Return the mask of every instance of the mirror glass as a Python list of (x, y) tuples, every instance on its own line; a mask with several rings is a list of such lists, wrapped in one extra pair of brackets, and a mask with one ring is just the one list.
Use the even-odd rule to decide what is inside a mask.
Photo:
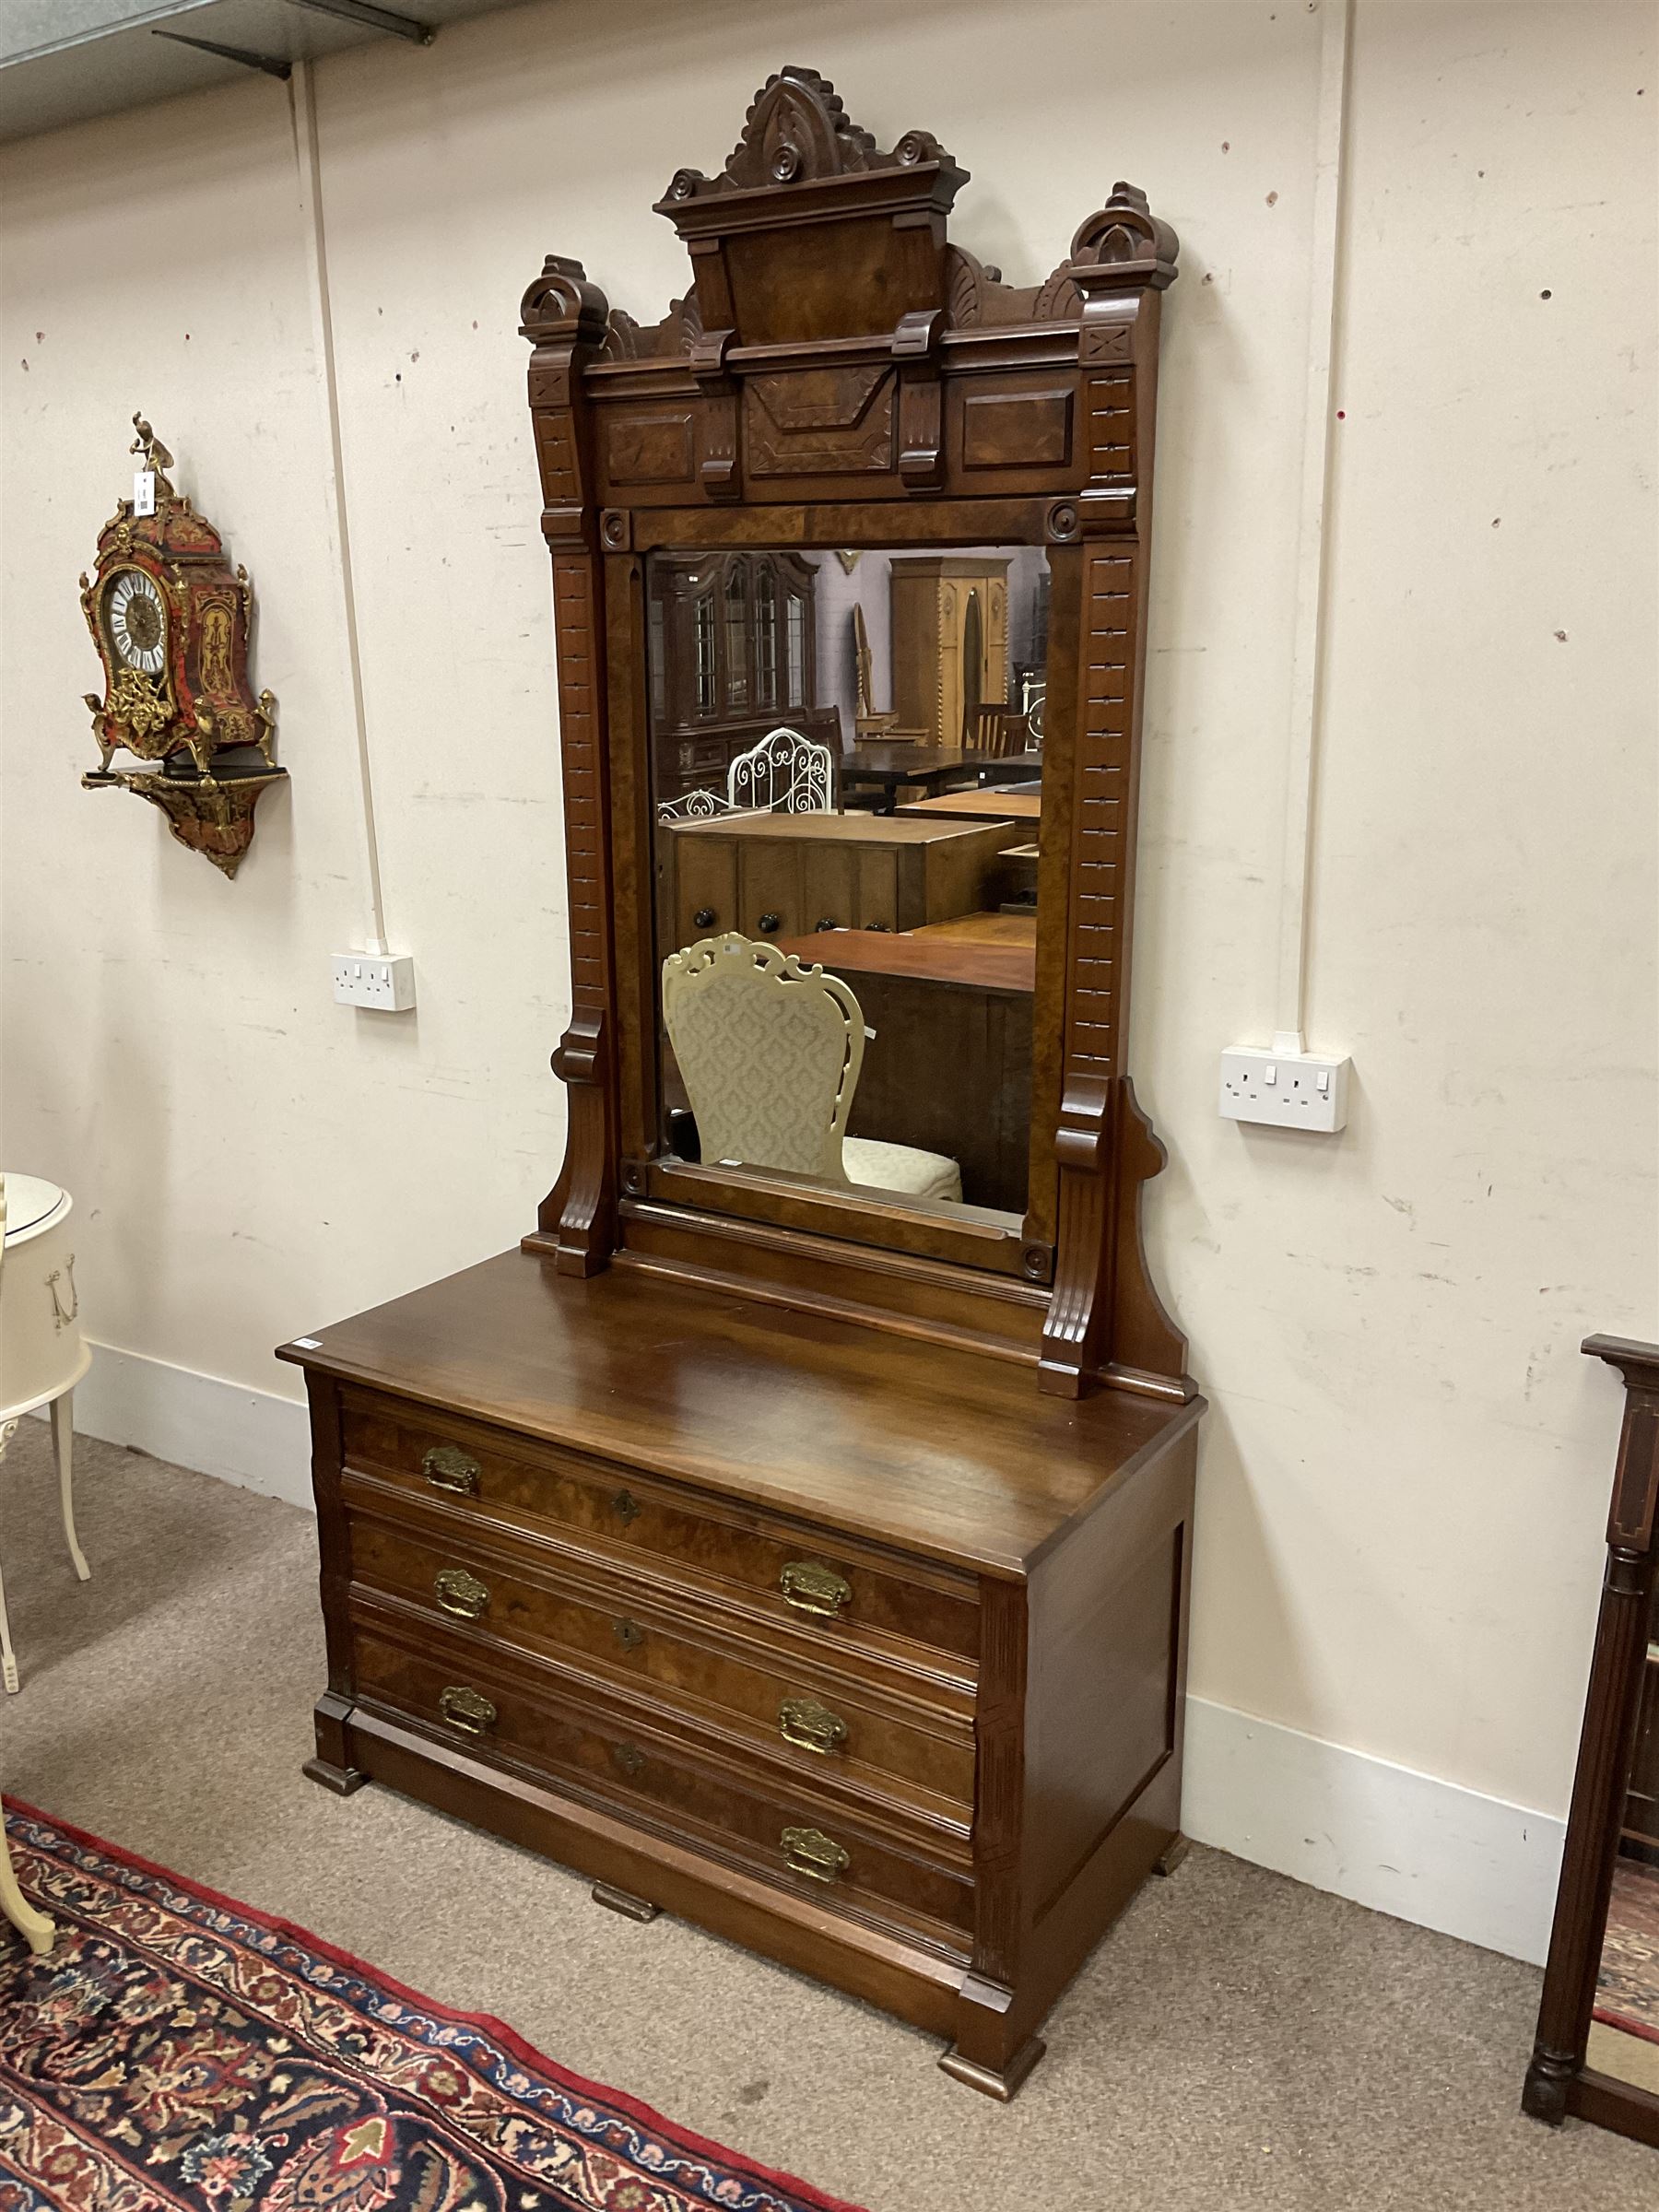
[(751, 548), (652, 555), (646, 575), (663, 1151), (733, 1172), (868, 1194), (873, 1203), (994, 1216), (1018, 1225), (1027, 1205), (1050, 571), (1039, 547), (827, 551)]
[(1655, 1589), (1636, 1735), (1618, 1844), (1586, 2061), (1590, 2068), (1659, 2094), (1659, 1591)]

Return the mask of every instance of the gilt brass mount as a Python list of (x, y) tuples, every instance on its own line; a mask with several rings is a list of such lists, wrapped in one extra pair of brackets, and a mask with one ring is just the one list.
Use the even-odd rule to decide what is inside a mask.
[(784, 1741), (812, 1752), (825, 1756), (840, 1748), (848, 1738), (847, 1724), (830, 1709), (814, 1699), (805, 1698), (784, 1699), (779, 1709), (779, 1731)]
[(786, 1603), (796, 1609), (821, 1617), (835, 1618), (851, 1603), (853, 1593), (850, 1585), (843, 1578), (826, 1566), (809, 1560), (786, 1563), (780, 1575), (780, 1587)]
[(482, 1468), (475, 1458), (453, 1445), (438, 1445), (428, 1450), (422, 1460), (422, 1473), (428, 1483), (439, 1488), (464, 1495), (477, 1495)]
[(464, 1569), (452, 1568), (440, 1571), (435, 1579), (434, 1587), (438, 1605), (457, 1618), (478, 1619), (488, 1608), (489, 1598), (488, 1587)]
[(440, 1712), (447, 1723), (466, 1734), (479, 1735), (494, 1724), (498, 1717), (497, 1707), (487, 1698), (467, 1687), (452, 1686), (444, 1688), (438, 1700)]
[(815, 1828), (786, 1827), (781, 1834), (781, 1847), (786, 1861), (793, 1871), (827, 1883), (833, 1883), (851, 1865), (850, 1853), (832, 1839)]

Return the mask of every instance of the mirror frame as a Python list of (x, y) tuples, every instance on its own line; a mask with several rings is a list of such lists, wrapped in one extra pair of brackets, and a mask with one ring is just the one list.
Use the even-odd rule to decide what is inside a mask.
[[(659, 207), (688, 246), (695, 282), (653, 328), (611, 309), (577, 262), (551, 255), (524, 300), (531, 410), (554, 582), (572, 967), (572, 1018), (552, 1062), (570, 1094), (567, 1159), (526, 1244), (573, 1276), (630, 1265), (985, 1348), (1035, 1365), (1041, 1387), (1070, 1395), (1101, 1380), (1181, 1400), (1193, 1395), (1182, 1339), (1152, 1290), (1140, 1241), (1140, 1186), (1164, 1161), (1124, 1070), (1159, 314), (1178, 242), (1136, 190), (1119, 183), (1044, 283), (1018, 291), (947, 239), (946, 217), (967, 175), (929, 133), (912, 131), (884, 154), (815, 71), (788, 68), (767, 81), (720, 173), (678, 171)], [(1042, 545), (1051, 572), (1030, 1168), (1021, 1225), (677, 1161), (660, 1142), (645, 563), (653, 550), (935, 548), (986, 544)]]
[(1581, 1741), (1534, 2051), (1525, 2079), (1522, 2107), (1535, 2118), (1559, 2124), (1569, 2113), (1659, 2147), (1659, 2095), (1588, 2065), (1589, 2037), (1637, 1728), (1659, 1559), (1654, 1542), (1659, 1506), (1659, 1345), (1593, 1335), (1581, 1348), (1621, 1371), (1627, 1394), (1606, 1534), (1607, 1555)]

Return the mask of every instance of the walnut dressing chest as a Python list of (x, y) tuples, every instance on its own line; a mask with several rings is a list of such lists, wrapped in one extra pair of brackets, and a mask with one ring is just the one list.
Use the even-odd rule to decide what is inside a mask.
[[(1159, 308), (1174, 271), (1174, 234), (1120, 184), (1045, 284), (1018, 291), (946, 240), (946, 215), (966, 175), (925, 132), (883, 153), (810, 70), (771, 78), (719, 175), (680, 171), (662, 206), (690, 251), (694, 286), (653, 330), (611, 311), (576, 263), (550, 258), (523, 309), (557, 622), (572, 958), (572, 1020), (553, 1059), (570, 1104), (566, 1160), (523, 1247), (283, 1348), (307, 1373), (329, 1665), (309, 1773), (341, 1794), (379, 1781), (593, 1876), (597, 1900), (646, 1920), (664, 1908), (885, 2007), (944, 2038), (948, 2072), (1006, 2099), (1041, 2055), (1043, 2015), (1145, 1874), (1176, 1855), (1198, 1397), (1141, 1253), (1139, 1191), (1163, 1160), (1124, 1068)], [(753, 842), (779, 818), (839, 813), (840, 776), (794, 774), (829, 724), (818, 672), (867, 636), (889, 657), (911, 650), (884, 622), (893, 560), (933, 554), (1001, 594), (928, 647), (973, 656), (951, 679), (998, 686), (1006, 631), (1047, 636), (1041, 785), (986, 846), (1034, 845), (1037, 901), (1011, 922), (972, 869), (924, 921), (953, 946), (939, 1021), (865, 1020), (857, 915), (808, 915), (759, 938), (683, 913), (687, 719), (763, 712), (767, 804), (693, 803)], [(651, 619), (668, 581), (735, 548), (770, 549), (799, 590), (742, 602), (742, 653)], [(956, 1052), (950, 1023), (978, 1020), (1015, 930), (1035, 949), (1030, 1053)], [(700, 978), (721, 996), (721, 1158), (704, 1157), (710, 1057), (691, 1051)], [(814, 609), (811, 651), (767, 610)], [(658, 978), (668, 959), (681, 977), (666, 1027)], [(787, 1151), (797, 1125), (815, 1132), (810, 1172)], [(896, 1142), (913, 1122), (945, 1158)], [(861, 1083), (866, 1114), (841, 1141)]]

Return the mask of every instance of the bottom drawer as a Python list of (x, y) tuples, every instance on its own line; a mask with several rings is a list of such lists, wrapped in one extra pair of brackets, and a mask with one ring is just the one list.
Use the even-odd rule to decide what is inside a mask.
[(358, 1695), (488, 1754), (491, 1751), (576, 1785), (618, 1810), (648, 1811), (683, 1841), (722, 1848), (754, 1870), (809, 1892), (818, 1900), (911, 1929), (920, 1921), (961, 1950), (974, 1925), (971, 1874), (931, 1863), (847, 1823), (841, 1808), (826, 1809), (812, 1800), (754, 1788), (630, 1730), (622, 1719), (527, 1689), (477, 1659), (457, 1641), (445, 1652), (442, 1638), (429, 1637), (418, 1653), (358, 1625), (352, 1633)]

